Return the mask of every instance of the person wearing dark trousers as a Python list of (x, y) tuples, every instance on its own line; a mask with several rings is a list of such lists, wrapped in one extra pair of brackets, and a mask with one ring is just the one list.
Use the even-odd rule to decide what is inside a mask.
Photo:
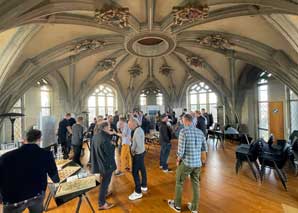
[(82, 166), (81, 161), (80, 163), (80, 158), (82, 149), (84, 132), (83, 121), (83, 117), (78, 117), (77, 120), (76, 125), (75, 123), (72, 127), (72, 139), (71, 139), (73, 151), (74, 152), (73, 161), (81, 166)]
[(0, 192), (3, 202), (3, 213), (19, 213), (24, 211), (28, 208), (30, 213), (43, 213), (43, 204), (45, 193), (47, 186), (47, 178), (50, 177), (54, 183), (58, 183), (60, 181), (56, 165), (52, 153), (39, 147), (38, 143), (41, 141), (41, 131), (34, 129), (28, 131), (24, 145), (17, 149), (9, 152), (0, 157)]
[(201, 130), (205, 136), (206, 138), (207, 134), (207, 129), (206, 120), (205, 118), (200, 111), (196, 111), (195, 113), (197, 118), (197, 122), (196, 127), (197, 128)]
[(168, 121), (168, 116), (165, 114), (164, 113), (161, 117), (161, 121), (159, 131), (159, 139), (161, 147), (160, 154), (160, 168), (166, 173), (170, 171), (168, 167), (168, 158), (170, 153), (171, 147), (171, 141), (172, 133), (170, 128), (167, 123)]
[(99, 201), (98, 199), (99, 206), (99, 210), (106, 210), (114, 207), (114, 204), (109, 204), (111, 203), (106, 202), (106, 198), (111, 180), (112, 174), (116, 169), (115, 154), (115, 146), (111, 142), (111, 135), (109, 131), (109, 126), (108, 122), (103, 122), (99, 124), (99, 130), (98, 134), (94, 135), (91, 147), (91, 173), (99, 173), (101, 176), (101, 183), (99, 193)]
[(59, 122), (58, 133), (58, 143), (61, 144), (62, 148), (63, 156), (64, 159), (68, 159), (69, 155), (70, 147), (68, 144), (68, 134), (70, 134), (72, 133), (71, 126), (69, 121), (71, 117), (71, 115), (72, 114), (68, 113), (64, 116), (64, 119)]
[[(147, 177), (145, 165), (144, 161), (145, 151), (145, 137), (144, 132), (140, 126), (139, 127), (139, 122), (137, 118), (132, 118), (128, 123), (129, 128), (132, 130), (132, 144), (131, 148), (132, 160), (132, 174), (134, 179), (135, 185), (135, 191), (129, 196), (129, 200), (136, 200), (142, 198), (143, 196), (142, 192), (146, 192), (148, 191), (147, 184)], [(141, 173), (142, 178), (141, 182), (139, 173)]]

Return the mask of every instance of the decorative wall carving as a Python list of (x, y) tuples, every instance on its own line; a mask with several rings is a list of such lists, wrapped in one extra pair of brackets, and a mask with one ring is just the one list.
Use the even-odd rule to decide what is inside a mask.
[(96, 9), (94, 18), (97, 23), (104, 24), (113, 25), (117, 26), (121, 28), (124, 28), (128, 26), (128, 19), (130, 15), (129, 10), (129, 8), (110, 8), (108, 9), (97, 10)]
[(142, 73), (142, 69), (140, 65), (138, 64), (134, 64), (128, 71), (130, 75), (132, 78), (136, 78), (138, 76)]
[(186, 60), (191, 66), (198, 67), (203, 67), (204, 61), (201, 57), (197, 56), (188, 56), (187, 55)]
[(164, 75), (167, 76), (171, 75), (174, 70), (173, 71), (172, 67), (166, 64), (163, 64), (160, 68), (159, 72)]
[(110, 69), (114, 67), (116, 63), (116, 58), (107, 58), (103, 60), (98, 62), (97, 67), (98, 67), (98, 71), (105, 71)]
[(173, 7), (172, 13), (174, 17), (173, 24), (176, 25), (183, 25), (184, 23), (188, 23), (196, 21), (195, 20), (207, 18), (209, 14), (209, 7), (207, 6), (198, 6), (188, 5), (184, 7)]
[(214, 34), (216, 35), (208, 35), (204, 37), (200, 38), (197, 39), (197, 42), (201, 45), (210, 47), (218, 49), (222, 49), (224, 50), (229, 49), (235, 44), (233, 44), (226, 38), (219, 34)]
[(70, 50), (76, 52), (74, 53), (79, 53), (83, 51), (92, 50), (94, 50), (98, 48), (103, 47), (106, 43), (105, 41), (89, 39), (88, 39), (81, 41), (77, 43), (73, 49)]

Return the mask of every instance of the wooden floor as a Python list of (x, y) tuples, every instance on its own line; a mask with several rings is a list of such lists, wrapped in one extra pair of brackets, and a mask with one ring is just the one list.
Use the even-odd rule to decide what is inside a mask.
[[(265, 180), (262, 184), (255, 181), (247, 165), (244, 165), (238, 176), (235, 173), (234, 169), (236, 144), (227, 143), (225, 149), (214, 149), (212, 141), (210, 141), (207, 167), (202, 170), (201, 181), (200, 213), (284, 213), (298, 213), (298, 178), (294, 176), (292, 171), (288, 171), (289, 177), (288, 187), (290, 191), (286, 192), (277, 178), (274, 171), (267, 170)], [(166, 174), (159, 169), (158, 158), (159, 160), (159, 146), (151, 147), (146, 157), (146, 162), (148, 178), (148, 185), (149, 191), (144, 195), (143, 199), (132, 202), (128, 200), (128, 196), (133, 190), (133, 181), (131, 173), (127, 173), (123, 176), (117, 177), (113, 177), (112, 183), (113, 189), (113, 195), (107, 201), (117, 204), (115, 208), (104, 212), (118, 213), (123, 212), (162, 213), (173, 212), (167, 205), (166, 200), (173, 197), (175, 185), (175, 172)], [(62, 213), (75, 212), (77, 201), (76, 199), (57, 208), (53, 201), (50, 205), (49, 213)], [(191, 199), (191, 189), (189, 179), (185, 185), (183, 200), (182, 212), (188, 212), (185, 204)], [(97, 209), (98, 189), (88, 192), (88, 195), (95, 209)], [(177, 144), (175, 142), (171, 152), (170, 167), (174, 169), (175, 157)], [(84, 201), (80, 212), (85, 213), (91, 212)]]

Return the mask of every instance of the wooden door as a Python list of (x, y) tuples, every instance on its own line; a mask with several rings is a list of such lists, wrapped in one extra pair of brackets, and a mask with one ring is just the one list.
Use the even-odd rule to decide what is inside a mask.
[(280, 139), (284, 139), (284, 117), (283, 106), (283, 102), (270, 102), (269, 105), (269, 126), (270, 130), (269, 132), (273, 134), (275, 139), (275, 141)]

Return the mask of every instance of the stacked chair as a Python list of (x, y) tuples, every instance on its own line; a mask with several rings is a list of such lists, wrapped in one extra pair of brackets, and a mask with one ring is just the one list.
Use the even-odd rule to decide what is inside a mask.
[(243, 162), (247, 162), (257, 182), (257, 179), (258, 181), (257, 174), (258, 172), (260, 175), (259, 165), (257, 161), (260, 151), (260, 144), (262, 139), (261, 139), (248, 144), (242, 144), (239, 146), (238, 147), (236, 151), (236, 174), (238, 174), (240, 168), (242, 168)]
[(263, 139), (259, 139), (251, 144), (242, 144), (236, 148), (236, 173), (238, 174), (239, 170), (242, 166), (243, 162), (247, 162), (257, 182), (258, 179), (257, 174), (259, 174), (261, 181), (264, 181), (265, 167), (275, 170), (286, 191), (287, 189), (286, 181), (287, 183), (287, 177), (283, 169), (287, 162), (289, 160), (293, 159), (292, 148), (290, 144), (286, 143), (286, 141), (280, 141), (277, 145), (273, 145), (273, 137), (272, 135), (266, 143)]
[(295, 171), (295, 175), (298, 176), (298, 130), (296, 130), (290, 135), (289, 142), (290, 144), (292, 149), (293, 157), (291, 162), (293, 166)]

